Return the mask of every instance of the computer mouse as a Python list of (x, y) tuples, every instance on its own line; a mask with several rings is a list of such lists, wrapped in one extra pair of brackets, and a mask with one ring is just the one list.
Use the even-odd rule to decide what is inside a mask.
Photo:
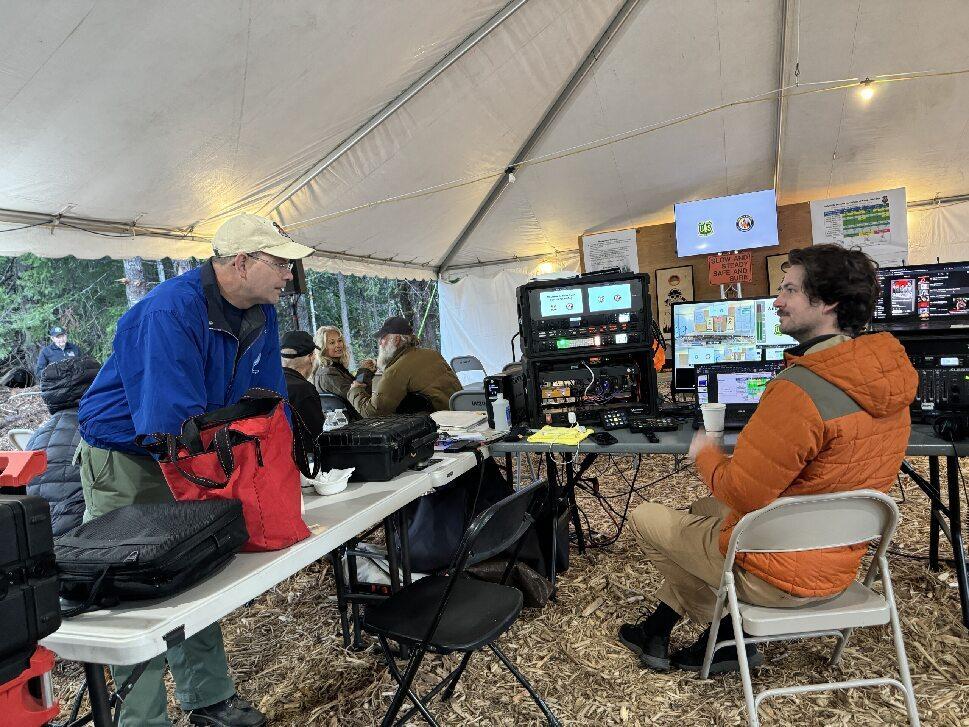
[(602, 431), (604, 432), (596, 432), (590, 435), (590, 438), (597, 444), (601, 446), (609, 446), (617, 443), (619, 441), (615, 436), (608, 432)]

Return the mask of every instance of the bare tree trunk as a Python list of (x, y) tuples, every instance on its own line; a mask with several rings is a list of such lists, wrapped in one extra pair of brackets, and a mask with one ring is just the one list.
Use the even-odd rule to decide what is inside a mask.
[(163, 260), (156, 260), (156, 267), (158, 278), (159, 283), (166, 281), (166, 275)]
[(313, 288), (310, 275), (307, 275), (306, 279), (307, 295), (309, 306), (311, 330), (309, 331), (315, 335), (317, 328), (317, 322), (314, 299), (313, 298)]
[(129, 306), (130, 307), (139, 302), (147, 294), (147, 288), (143, 266), (143, 259), (139, 256), (123, 260), (125, 291)]
[(355, 370), (356, 366), (355, 357), (352, 346), (352, 341), (350, 333), (349, 318), (345, 286), (345, 275), (341, 272), (337, 272), (338, 292), (340, 305), (341, 323), (344, 340), (350, 357), (350, 368)]
[(299, 329), (303, 331), (311, 331), (310, 327), (309, 310), (306, 294), (295, 295), (295, 304)]

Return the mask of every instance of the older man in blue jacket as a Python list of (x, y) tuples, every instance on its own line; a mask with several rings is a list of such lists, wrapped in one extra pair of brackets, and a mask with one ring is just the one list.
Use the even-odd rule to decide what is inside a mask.
[[(235, 216), (220, 227), (213, 241), (214, 257), (199, 268), (162, 283), (119, 319), (112, 353), (81, 402), (78, 415), (82, 440), (80, 448), (81, 478), (88, 520), (129, 503), (170, 501), (172, 497), (157, 462), (137, 443), (137, 436), (179, 432), (184, 419), (235, 403), (252, 387), (271, 389), (285, 397), (287, 391), (282, 369), (275, 305), (292, 274), (292, 261), (309, 255), (313, 249), (294, 242), (278, 225), (263, 217), (247, 214)], [(163, 678), (166, 659), (176, 682), (176, 694), (191, 724), (240, 727), (264, 725), (264, 715), (238, 696), (228, 672), (220, 626), (216, 623), (152, 660), (123, 703), (120, 722), (127, 727), (169, 727)], [(133, 666), (113, 668), (115, 683), (122, 684), (133, 671)]]

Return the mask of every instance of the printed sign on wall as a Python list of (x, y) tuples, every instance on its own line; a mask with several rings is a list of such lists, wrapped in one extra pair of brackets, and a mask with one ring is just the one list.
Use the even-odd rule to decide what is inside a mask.
[(752, 282), (752, 255), (750, 251), (742, 251), (740, 252), (708, 256), (709, 278), (710, 285), (725, 285), (736, 283)]

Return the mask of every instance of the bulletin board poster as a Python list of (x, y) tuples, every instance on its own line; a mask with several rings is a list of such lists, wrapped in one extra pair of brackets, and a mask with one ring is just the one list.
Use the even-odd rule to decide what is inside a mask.
[(694, 301), (694, 289), (693, 268), (692, 264), (670, 268), (656, 270), (657, 320), (668, 346), (672, 344), (673, 326), (671, 307), (673, 303)]
[(582, 239), (583, 262), (584, 272), (588, 273), (617, 268), (622, 272), (639, 273), (639, 268), (635, 229), (626, 229), (612, 232), (584, 235)]
[(908, 256), (908, 244), (906, 192), (905, 187), (815, 201), (810, 202), (813, 244), (833, 243), (848, 248), (859, 248), (875, 260), (881, 267), (901, 266)]

